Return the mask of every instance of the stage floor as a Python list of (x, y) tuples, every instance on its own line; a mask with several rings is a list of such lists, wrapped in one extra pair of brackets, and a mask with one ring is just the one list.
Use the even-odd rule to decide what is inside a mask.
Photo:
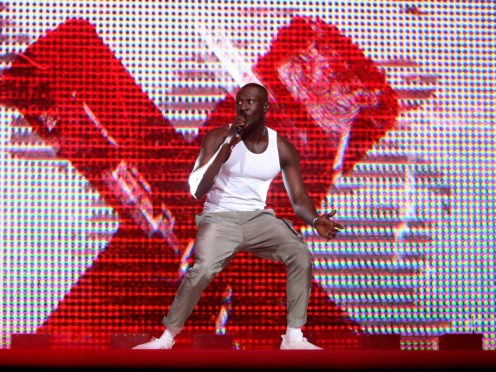
[(451, 370), (457, 368), (469, 370), (494, 370), (496, 366), (496, 351), (485, 351), (481, 350), (469, 351), (454, 350), (446, 351), (401, 351), (379, 350), (327, 350), (309, 351), (253, 350), (170, 350), (166, 351), (146, 350), (98, 350), (64, 349), (57, 350), (45, 349), (2, 349), (0, 353), (0, 369), (35, 367), (58, 367), (87, 369), (99, 367), (125, 369), (153, 369), (174, 370), (190, 368), (211, 370), (234, 368), (238, 369), (293, 370), (307, 371), (312, 370), (406, 370)]

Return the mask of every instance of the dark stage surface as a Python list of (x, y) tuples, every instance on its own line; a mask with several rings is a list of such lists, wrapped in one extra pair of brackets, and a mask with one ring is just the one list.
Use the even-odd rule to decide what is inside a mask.
[(255, 350), (173, 350), (167, 351), (145, 350), (93, 350), (71, 349), (52, 350), (46, 349), (0, 349), (0, 366), (3, 371), (7, 367), (14, 368), (39, 367), (85, 369), (99, 367), (121, 369), (154, 369), (171, 370), (192, 368), (197, 369), (217, 369), (244, 368), (252, 370), (263, 369), (299, 370), (303, 371), (315, 369), (326, 370), (426, 370), (451, 370), (457, 368), (468, 370), (493, 370), (496, 366), (496, 352), (479, 350), (469, 351), (456, 350), (444, 351), (402, 351), (380, 350), (329, 350), (307, 351)]

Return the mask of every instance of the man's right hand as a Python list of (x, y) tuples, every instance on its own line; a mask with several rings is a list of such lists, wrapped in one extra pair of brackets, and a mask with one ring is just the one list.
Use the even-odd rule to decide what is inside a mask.
[(234, 121), (233, 126), (236, 127), (236, 133), (241, 134), (247, 124), (247, 118), (245, 113), (239, 112), (236, 116)]
[(240, 142), (244, 128), (245, 127), (247, 123), (247, 118), (242, 115), (238, 114), (235, 118), (227, 133), (226, 139), (225, 140), (229, 145), (230, 149), (232, 149), (236, 144)]

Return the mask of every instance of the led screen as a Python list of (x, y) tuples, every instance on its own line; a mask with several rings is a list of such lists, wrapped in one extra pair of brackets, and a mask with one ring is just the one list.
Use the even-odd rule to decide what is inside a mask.
[[(482, 334), (484, 349), (494, 349), (494, 181), (495, 177), (494, 4), (490, 1), (93, 1), (1, 1), (0, 5), (0, 162), (1, 274), (0, 346), (9, 349), (14, 334), (51, 334), (53, 347), (107, 348), (113, 335), (144, 334), (158, 336), (178, 285), (193, 261), (196, 228), (194, 216), (202, 212), (202, 202), (189, 194), (187, 180), (206, 132), (233, 120), (235, 92), (247, 82), (259, 82), (269, 89), (271, 105), (267, 124), (294, 143), (301, 157), (302, 176), (320, 214), (336, 209), (336, 219), (346, 227), (335, 240), (325, 241), (295, 216), (280, 177), (273, 180), (266, 205), (279, 216), (290, 219), (305, 239), (313, 256), (314, 280), (305, 332), (316, 337), (324, 348), (356, 348), (358, 334), (401, 334), (404, 348), (415, 347), (415, 339), (428, 343), (445, 334)], [(276, 348), (285, 329), (285, 269), (280, 264), (241, 254), (209, 285), (176, 344), (190, 346), (198, 334), (233, 335), (237, 349)]]

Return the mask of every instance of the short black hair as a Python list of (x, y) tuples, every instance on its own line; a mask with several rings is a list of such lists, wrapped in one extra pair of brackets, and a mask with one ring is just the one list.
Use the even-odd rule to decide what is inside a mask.
[(263, 86), (257, 83), (251, 82), (253, 83), (248, 83), (241, 87), (240, 90), (246, 88), (256, 88), (261, 91), (263, 92), (265, 100), (268, 100), (269, 94), (268, 95), (268, 90)]

